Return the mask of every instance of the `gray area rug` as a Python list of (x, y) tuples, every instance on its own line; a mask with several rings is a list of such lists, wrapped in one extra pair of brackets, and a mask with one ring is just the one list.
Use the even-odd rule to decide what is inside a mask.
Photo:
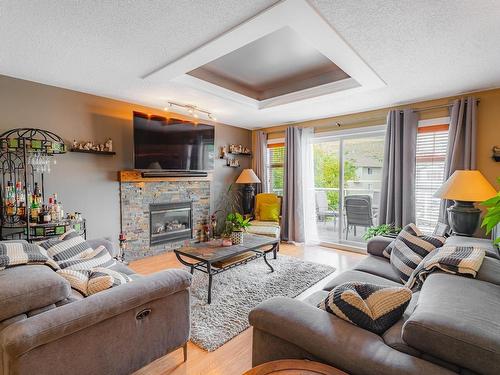
[(212, 296), (212, 303), (207, 305), (207, 297), (208, 275), (195, 270), (191, 290), (191, 317), (192, 321), (191, 332), (191, 341), (205, 350), (213, 351), (249, 327), (248, 318), (249, 312), (261, 302), (275, 296), (295, 297), (314, 284), (333, 272), (335, 268), (298, 259), (290, 256), (278, 255), (278, 259), (268, 260), (275, 270), (273, 274), (265, 264), (263, 259), (257, 259), (246, 264), (231, 269), (213, 277)]

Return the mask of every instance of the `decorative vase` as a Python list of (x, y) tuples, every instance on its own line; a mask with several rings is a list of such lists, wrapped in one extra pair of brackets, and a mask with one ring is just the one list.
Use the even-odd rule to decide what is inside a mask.
[(231, 234), (231, 241), (233, 245), (235, 245), (243, 243), (243, 232), (241, 231), (233, 231)]

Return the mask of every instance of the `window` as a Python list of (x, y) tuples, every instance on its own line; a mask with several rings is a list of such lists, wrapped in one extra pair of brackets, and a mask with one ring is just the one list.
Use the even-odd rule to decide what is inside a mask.
[(372, 175), (373, 173), (373, 169), (370, 167), (367, 168), (367, 173), (368, 175)]
[(438, 221), (439, 216), (440, 198), (434, 198), (433, 195), (440, 187), (444, 180), (444, 168), (446, 155), (448, 136), (448, 125), (430, 125), (432, 126), (419, 127), (417, 138), (416, 165), (416, 184), (415, 188), (416, 204), (416, 225), (423, 231), (429, 233), (433, 231)]
[(268, 150), (266, 171), (267, 185), (269, 188), (269, 192), (271, 192), (279, 195), (283, 195), (284, 171), (284, 165), (285, 149), (284, 144), (280, 143), (268, 144)]

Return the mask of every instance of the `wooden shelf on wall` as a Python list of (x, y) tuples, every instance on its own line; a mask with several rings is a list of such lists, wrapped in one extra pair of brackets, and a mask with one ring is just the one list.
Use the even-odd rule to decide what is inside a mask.
[(212, 181), (212, 172), (208, 172), (208, 176), (204, 177), (192, 177), (188, 176), (184, 177), (142, 177), (142, 171), (138, 170), (123, 170), (118, 172), (118, 181), (123, 182), (165, 182), (188, 181)]
[(104, 155), (116, 155), (116, 152), (106, 151), (88, 150), (74, 149), (70, 149), (70, 152), (83, 153), (97, 154)]

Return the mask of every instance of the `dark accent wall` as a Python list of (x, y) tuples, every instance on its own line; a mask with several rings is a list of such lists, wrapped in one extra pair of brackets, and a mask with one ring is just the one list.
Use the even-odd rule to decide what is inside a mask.
[[(57, 157), (57, 163), (46, 177), (45, 187), (48, 194), (57, 192), (66, 212), (79, 211), (88, 219), (88, 238), (106, 237), (117, 243), (120, 227), (120, 213), (118, 171), (133, 168), (133, 140), (132, 117), (134, 111), (165, 116), (163, 111), (134, 104), (4, 76), (0, 76), (0, 133), (13, 128), (32, 127), (53, 131), (62, 137), (69, 146), (74, 139), (104, 142), (108, 137), (112, 137), (115, 156), (110, 156), (76, 153), (68, 153)], [(249, 168), (251, 163), (249, 158), (241, 159), (241, 168), (230, 168), (225, 166), (224, 160), (216, 159), (211, 192), (211, 203), (212, 207), (230, 183), (234, 182), (243, 168)], [(241, 144), (251, 147), (251, 131), (244, 129), (216, 123), (216, 148), (231, 143)], [(188, 117), (175, 114), (171, 116), (188, 119)]]

